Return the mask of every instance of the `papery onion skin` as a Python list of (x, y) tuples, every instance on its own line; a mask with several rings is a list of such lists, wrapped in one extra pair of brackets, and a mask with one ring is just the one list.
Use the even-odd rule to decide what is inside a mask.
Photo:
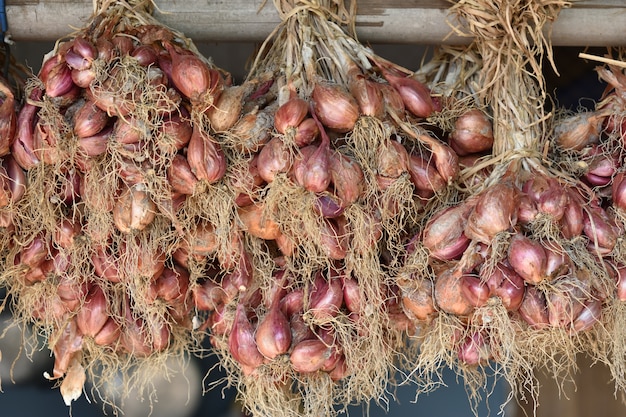
[(463, 273), (453, 266), (439, 274), (435, 279), (434, 296), (437, 306), (445, 312), (459, 316), (467, 316), (475, 309), (463, 294), (462, 288), (463, 278)]
[(238, 215), (244, 226), (246, 231), (253, 236), (267, 240), (275, 240), (281, 233), (279, 225), (266, 213), (264, 204), (258, 203), (260, 204), (253, 204), (243, 207), (237, 208)]
[(139, 231), (144, 229), (153, 221), (156, 216), (157, 209), (155, 204), (146, 190), (144, 185), (140, 183), (129, 188), (118, 198), (113, 211), (113, 220), (117, 229), (124, 233), (130, 233), (134, 231)]
[(429, 321), (437, 315), (437, 311), (433, 297), (433, 284), (431, 280), (426, 278), (420, 278), (411, 276), (406, 282), (399, 283), (402, 299), (402, 305), (403, 309), (407, 315), (421, 321)]
[(212, 129), (217, 132), (224, 132), (231, 128), (240, 118), (243, 105), (243, 101), (249, 90), (249, 85), (242, 85), (228, 87), (224, 89), (213, 106), (209, 107), (206, 113), (210, 121)]
[(580, 150), (598, 141), (604, 117), (599, 115), (595, 112), (582, 112), (559, 121), (554, 128), (554, 135), (556, 139), (556, 143), (564, 149), (573, 150)]

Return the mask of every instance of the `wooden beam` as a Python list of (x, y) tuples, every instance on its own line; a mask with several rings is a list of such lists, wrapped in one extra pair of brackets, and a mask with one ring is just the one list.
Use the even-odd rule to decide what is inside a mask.
[[(223, 42), (227, 41), (254, 42), (263, 40), (279, 21), (271, 0), (259, 11), (262, 0), (156, 0), (157, 10), (155, 14), (160, 21), (183, 32), (193, 40)], [(376, 43), (452, 44), (466, 43), (470, 40), (451, 35), (447, 10), (449, 3), (445, 0), (359, 0), (357, 22), (360, 41)], [(626, 44), (626, 3), (622, 0), (577, 0), (571, 8), (564, 10), (554, 24), (552, 37), (554, 45), (569, 46), (620, 46)], [(10, 35), (17, 41), (52, 41), (67, 35), (72, 29), (84, 26), (93, 11), (93, 0), (6, 0)]]

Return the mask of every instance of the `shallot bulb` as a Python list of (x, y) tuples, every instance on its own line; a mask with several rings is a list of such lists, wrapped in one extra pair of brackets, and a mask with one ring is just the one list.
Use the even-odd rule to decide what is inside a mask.
[(71, 71), (64, 59), (62, 59), (59, 55), (55, 55), (44, 62), (40, 71), (39, 76), (44, 85), (45, 90), (47, 97), (59, 97), (71, 90), (74, 86), (71, 75)]
[(287, 133), (288, 129), (293, 129), (299, 126), (308, 114), (309, 108), (307, 101), (299, 97), (294, 93), (291, 98), (279, 107), (276, 111), (274, 119), (274, 126), (279, 133), (283, 134)]
[(261, 178), (268, 183), (272, 182), (277, 174), (288, 172), (292, 164), (292, 160), (291, 153), (283, 141), (278, 137), (274, 137), (262, 148), (258, 158), (258, 171)]
[(607, 186), (611, 183), (612, 179), (620, 165), (619, 158), (598, 146), (595, 145), (590, 148), (587, 156), (583, 157), (583, 161), (587, 163), (587, 170), (583, 175), (583, 179), (592, 186), (601, 187)]
[(508, 230), (517, 223), (517, 209), (519, 204), (520, 192), (512, 183), (505, 181), (490, 187), (479, 195), (476, 205), (470, 214), (464, 231), (466, 236), (481, 243), (489, 244), (496, 234)]
[(213, 106), (208, 109), (206, 113), (210, 121), (211, 127), (214, 131), (219, 132), (226, 131), (235, 125), (241, 115), (244, 97), (249, 93), (250, 87), (247, 83), (239, 86), (232, 86), (225, 88)]
[(588, 330), (594, 326), (598, 322), (599, 322), (602, 316), (602, 302), (597, 299), (593, 299), (586, 302), (583, 308), (575, 319), (572, 323), (572, 327), (574, 331), (579, 332)]
[(320, 245), (325, 255), (334, 260), (342, 260), (347, 256), (349, 244), (350, 243), (349, 238), (348, 231), (346, 227), (346, 220), (344, 216), (339, 216), (335, 218), (324, 218), (320, 225)]
[(192, 171), (187, 159), (182, 154), (176, 154), (172, 160), (171, 163), (167, 169), (167, 175), (168, 181), (173, 191), (187, 195), (191, 195), (194, 194), (196, 187), (199, 181)]
[(404, 104), (405, 108), (418, 117), (425, 118), (431, 116), (434, 112), (439, 110), (438, 105), (434, 102), (428, 89), (425, 85), (413, 78), (397, 75), (385, 68), (381, 68), (384, 77), (389, 83), (399, 94)]
[(430, 256), (436, 259), (443, 260), (452, 260), (460, 257), (469, 245), (470, 239), (465, 235), (464, 231), (469, 213), (472, 212), (474, 205), (467, 201), (455, 207), (449, 207), (438, 212), (427, 222), (423, 233), (422, 244), (429, 250)]
[(364, 307), (364, 302), (359, 284), (359, 282), (353, 277), (345, 275), (341, 275), (341, 280), (343, 288), (343, 301), (347, 309), (352, 312), (356, 313), (360, 313)]
[(171, 57), (172, 66), (171, 73), (172, 82), (180, 92), (190, 99), (194, 103), (206, 106), (212, 105), (219, 97), (224, 87), (223, 79), (218, 71), (209, 67), (206, 63), (193, 53), (167, 42), (164, 45)]
[(547, 266), (548, 258), (545, 250), (543, 246), (540, 242), (532, 240), (520, 233), (516, 233), (512, 238), (509, 247), (507, 260), (516, 273), (520, 275), (524, 280), (530, 284), (536, 284), (542, 281), (545, 277), (545, 273)]
[(522, 189), (536, 205), (538, 212), (545, 214), (550, 215), (554, 221), (559, 222), (564, 215), (567, 206), (569, 202), (569, 194), (566, 188), (554, 178), (539, 174), (533, 177), (524, 183)]
[(392, 181), (398, 178), (403, 174), (408, 172), (410, 164), (410, 158), (408, 152), (404, 146), (397, 141), (390, 138), (381, 142), (377, 156), (376, 166), (378, 176)]
[(490, 290), (491, 295), (499, 298), (507, 311), (516, 311), (520, 306), (524, 297), (526, 288), (523, 278), (510, 267), (504, 263), (499, 263), (497, 266), (487, 278), (486, 283)]
[(460, 361), (468, 365), (478, 365), (487, 361), (491, 358), (491, 355), (488, 343), (487, 336), (484, 332), (477, 331), (466, 337), (459, 347), (458, 352), (458, 357)]
[(434, 165), (419, 155), (410, 154), (409, 169), (410, 178), (415, 187), (416, 193), (419, 197), (427, 199), (431, 197), (438, 191), (445, 189), (447, 183), (438, 172)]
[(208, 279), (194, 286), (192, 291), (193, 299), (193, 304), (199, 311), (214, 311), (220, 304), (224, 304), (227, 300), (225, 298), (225, 293), (221, 287), (210, 279)]
[(494, 138), (493, 135), (493, 130), (491, 122), (485, 113), (478, 109), (470, 109), (463, 114), (456, 120), (454, 129), (449, 136), (451, 144), (458, 154), (468, 154), (484, 152), (490, 150), (493, 145)]
[(275, 296), (275, 298), (265, 315), (260, 321), (256, 330), (255, 339), (257, 347), (260, 353), (267, 358), (273, 359), (280, 355), (287, 353), (291, 345), (292, 339), (290, 324), (288, 319), (281, 309), (281, 298)]
[(402, 297), (402, 303), (403, 309), (407, 315), (421, 321), (426, 321), (431, 319), (437, 315), (437, 310), (433, 296), (433, 284), (431, 280), (426, 278), (420, 278), (411, 276), (409, 279), (399, 285)]
[(269, 214), (265, 212), (265, 207), (264, 203), (257, 203), (238, 208), (237, 212), (240, 219), (244, 226), (244, 230), (248, 232), (250, 235), (267, 240), (275, 240), (281, 233), (279, 225), (273, 220)]
[(546, 300), (548, 308), (548, 316), (550, 325), (556, 327), (566, 327), (575, 320), (585, 307), (586, 298), (586, 294), (588, 290), (587, 285), (578, 279), (573, 277), (566, 277), (554, 283), (546, 294)]
[(542, 329), (547, 327), (550, 325), (548, 309), (546, 298), (544, 293), (536, 287), (531, 285), (528, 288), (518, 311), (523, 320), (532, 327), (538, 329)]
[(325, 342), (316, 338), (303, 340), (294, 346), (290, 355), (290, 361), (294, 370), (301, 373), (312, 373), (320, 370), (331, 356), (333, 352), (333, 348), (328, 346)]
[(128, 233), (145, 229), (156, 217), (156, 205), (152, 200), (146, 189), (145, 185), (140, 183), (133, 186), (124, 191), (118, 198), (113, 211), (113, 220), (117, 229), (124, 233)]
[(108, 303), (105, 293), (99, 285), (93, 285), (90, 289), (86, 296), (85, 301), (81, 306), (76, 316), (76, 321), (78, 328), (82, 334), (86, 336), (95, 337), (102, 329), (109, 318), (108, 311), (107, 313)]
[[(35, 152), (34, 137), (35, 126), (37, 122), (37, 113), (39, 108), (33, 104), (26, 102), (18, 114), (15, 136), (11, 146), (11, 153), (17, 162), (24, 170), (28, 170), (37, 165), (40, 161)], [(34, 89), (28, 98), (35, 100), (41, 100), (43, 92), (39, 89)]]
[(602, 255), (609, 254), (613, 249), (617, 243), (619, 235), (617, 227), (613, 219), (610, 218), (604, 209), (594, 204), (592, 204), (584, 209), (583, 228), (583, 232), (590, 240), (588, 247), (595, 253)]
[(314, 142), (317, 138), (319, 134), (319, 129), (316, 122), (313, 118), (306, 118), (295, 128), (294, 141), (295, 145), (300, 148), (308, 145)]
[(612, 194), (611, 194), (613, 205), (621, 210), (626, 210), (626, 176), (623, 171), (616, 175), (611, 183), (611, 188)]
[(195, 125), (188, 145), (187, 154), (187, 159), (193, 173), (199, 181), (205, 181), (210, 184), (217, 182), (223, 177), (226, 171), (226, 158), (219, 144), (205, 131)]
[(95, 135), (103, 129), (107, 124), (109, 120), (108, 115), (91, 101), (86, 101), (74, 115), (74, 133), (80, 138), (87, 138)]
[(334, 273), (327, 279), (323, 276), (322, 271), (317, 271), (314, 280), (313, 285), (310, 290), (309, 301), (309, 311), (313, 317), (319, 320), (325, 320), (336, 316), (343, 302), (343, 292), (340, 278)]
[(577, 191), (570, 188), (567, 189), (569, 197), (569, 201), (566, 207), (565, 207), (563, 216), (561, 220), (561, 233), (567, 240), (579, 236), (583, 233), (584, 223), (584, 217), (583, 204)]
[(247, 316), (246, 308), (242, 303), (238, 303), (232, 328), (228, 340), (229, 350), (234, 359), (241, 364), (254, 369), (263, 364), (264, 359), (263, 355), (259, 351), (255, 340), (254, 329)]
[(438, 275), (435, 280), (434, 297), (438, 308), (448, 313), (460, 316), (467, 316), (474, 310), (474, 306), (463, 294), (463, 272), (454, 266), (445, 270)]
[(336, 84), (316, 83), (311, 97), (314, 110), (312, 113), (318, 117), (322, 124), (330, 129), (340, 132), (348, 132), (353, 128), (359, 116), (359, 108), (357, 103), (353, 96), (341, 86)]
[(321, 126), (321, 131), (323, 139), (319, 146), (311, 145), (301, 149), (299, 154), (294, 162), (293, 169), (294, 176), (297, 183), (309, 191), (316, 193), (320, 193), (326, 190), (330, 184), (331, 176), (329, 165), (330, 146), (328, 137)]
[(329, 168), (331, 177), (331, 181), (334, 188), (335, 193), (341, 202), (341, 206), (345, 208), (356, 202), (360, 198), (364, 191), (365, 185), (363, 172), (359, 164), (351, 158), (337, 151), (329, 153)]
[(489, 299), (491, 295), (489, 286), (482, 280), (480, 276), (469, 274), (463, 274), (461, 286), (462, 293), (466, 300), (474, 307), (481, 307), (485, 305)]
[(366, 78), (357, 68), (356, 71), (349, 72), (349, 79), (348, 83), (350, 92), (358, 104), (360, 110), (363, 115), (379, 118), (383, 116), (385, 111), (383, 93), (378, 83)]
[(7, 194), (7, 204), (11, 203), (15, 204), (22, 198), (26, 190), (27, 182), (27, 178), (25, 173), (12, 155), (7, 155), (3, 157), (1, 165), (3, 172), (7, 176), (0, 180), (4, 184), (3, 188)]

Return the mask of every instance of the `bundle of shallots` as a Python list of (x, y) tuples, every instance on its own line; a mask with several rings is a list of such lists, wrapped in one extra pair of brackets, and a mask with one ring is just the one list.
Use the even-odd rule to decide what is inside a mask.
[[(199, 338), (192, 335), (194, 310), (192, 289), (210, 270), (189, 267), (188, 257), (202, 258), (202, 265), (215, 258), (222, 269), (233, 268), (230, 246), (235, 194), (225, 187), (226, 157), (210, 131), (208, 114), (231, 79), (198, 53), (189, 38), (158, 23), (148, 12), (149, 3), (111, 0), (99, 3), (88, 25), (60, 41), (44, 59), (39, 75), (29, 81), (26, 91), (27, 100), (18, 117), (16, 135), (5, 148), (12, 151), (12, 159), (4, 159), (3, 169), (12, 180), (7, 182), (4, 193), (9, 207), (19, 198), (24, 177), (17, 174), (25, 169), (30, 186), (19, 202), (19, 210), (10, 210), (16, 233), (0, 279), (8, 287), (16, 316), (22, 321), (35, 324), (45, 336), (56, 361), (49, 379), (58, 381), (66, 404), (80, 396), (87, 375), (96, 388), (109, 377), (136, 367), (162, 365), (166, 359), (194, 349)], [(130, 379), (126, 383), (149, 383)]]
[(11, 143), (15, 133), (17, 123), (17, 115), (21, 102), (17, 98), (13, 87), (4, 78), (0, 77), (0, 185), (0, 257), (4, 257), (11, 245), (15, 229), (15, 219), (17, 215), (17, 207), (26, 190), (26, 174), (11, 154)]
[[(624, 150), (624, 116), (626, 112), (626, 103), (624, 99), (626, 80), (623, 70), (623, 51), (618, 49), (618, 59), (612, 59), (610, 50), (608, 56), (597, 59), (610, 63), (605, 67), (597, 67), (599, 78), (608, 84), (603, 96), (594, 109), (565, 115), (557, 119), (554, 124), (554, 146), (552, 150), (558, 157), (560, 165), (584, 184), (595, 197), (593, 204), (589, 209), (593, 214), (584, 219), (584, 230), (595, 233), (597, 238), (589, 248), (602, 256), (611, 279), (611, 284), (601, 307), (602, 322), (609, 335), (606, 341), (609, 367), (615, 380), (616, 387), (620, 389), (626, 388), (624, 373), (626, 366), (626, 353), (623, 342), (625, 336), (623, 323), (626, 316), (626, 298), (624, 274), (626, 263), (626, 255), (623, 238), (626, 227), (626, 208), (623, 158)], [(587, 58), (596, 59), (597, 57), (587, 55)]]
[(407, 322), (389, 271), (396, 269), (406, 231), (415, 228), (427, 204), (447, 192), (459, 169), (457, 155), (448, 145), (432, 136), (412, 137), (399, 124), (425, 123), (440, 107), (426, 86), (410, 76), (410, 72), (380, 57), (356, 41), (353, 30), (356, 1), (322, 1), (313, 3), (299, 0), (274, 2), (283, 21), (262, 46), (243, 85), (227, 87), (209, 117), (230, 164), (226, 180), (236, 192), (237, 216), (241, 229), (232, 242), (241, 255), (234, 270), (217, 279), (208, 279), (194, 294), (206, 304), (206, 319), (199, 325), (210, 330), (212, 342), (227, 369), (229, 381), (238, 387), (244, 407), (256, 415), (331, 415), (351, 403), (382, 399)]
[[(516, 394), (527, 390), (536, 395), (535, 369), (544, 368), (558, 375), (575, 370), (575, 354), (583, 351), (607, 362), (607, 331), (600, 323), (604, 307), (611, 303), (615, 286), (615, 269), (611, 265), (611, 257), (622, 231), (600, 194), (560, 165), (560, 161), (549, 152), (552, 133), (544, 107), (546, 94), (540, 62), (545, 57), (550, 58), (550, 42), (544, 36), (544, 25), (555, 19), (565, 2), (543, 1), (459, 2), (452, 8), (475, 38), (473, 47), (484, 61), (473, 96), (493, 116), (493, 127), (473, 119), (471, 131), (475, 136), (481, 123), (486, 131), (494, 130), (492, 152), (464, 160), (459, 183), (462, 192), (431, 216), (408, 243), (405, 267), (398, 276), (403, 306), (415, 324), (422, 327), (414, 363), (415, 374), (426, 391), (439, 375), (442, 363), (452, 366), (465, 376), (472, 395), (477, 395), (489, 372), (505, 377)], [(451, 145), (457, 140), (455, 132), (450, 138)]]

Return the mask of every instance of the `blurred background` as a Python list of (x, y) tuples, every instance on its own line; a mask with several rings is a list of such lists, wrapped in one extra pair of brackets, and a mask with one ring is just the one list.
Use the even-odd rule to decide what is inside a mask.
[[(22, 333), (30, 330), (16, 327), (5, 311), (0, 317), (0, 350), (2, 354), (0, 364), (0, 379), (3, 391), (0, 395), (0, 417), (14, 417), (42, 416), (53, 417), (70, 415), (76, 417), (111, 415), (111, 410), (103, 409), (102, 401), (82, 397), (68, 410), (54, 384), (43, 377), (43, 372), (52, 370), (53, 362), (49, 351), (45, 348), (28, 357), (21, 345)], [(154, 416), (198, 417), (202, 416), (223, 417), (242, 415), (235, 401), (235, 390), (219, 386), (203, 394), (203, 386), (224, 376), (216, 365), (214, 356), (201, 359), (193, 357), (170, 364), (172, 370), (169, 379), (162, 375), (154, 376), (155, 401), (132, 394), (121, 407), (125, 417)], [(599, 365), (592, 367), (582, 361), (580, 376), (576, 378), (578, 392), (574, 394), (575, 386), (561, 393), (563, 400), (558, 400), (559, 394), (555, 383), (546, 379), (543, 387), (538, 417), (565, 415), (572, 417), (596, 417), (598, 409), (593, 404), (601, 404), (605, 411), (602, 416), (626, 416), (626, 408), (613, 398), (613, 389), (608, 372)], [(384, 405), (371, 404), (369, 411), (361, 407), (352, 407), (350, 416), (368, 415), (372, 417), (418, 415), (433, 417), (470, 417), (474, 415), (463, 382), (450, 371), (443, 371), (444, 385), (430, 394), (415, 399), (415, 387), (402, 385), (395, 392), (395, 399)], [(585, 62), (577, 57), (582, 48), (561, 47), (555, 50), (556, 63), (560, 73), (558, 77), (549, 67), (544, 71), (551, 92), (559, 106), (572, 110), (581, 107), (592, 107), (604, 88), (593, 69), (596, 64)], [(216, 65), (230, 72), (238, 83), (246, 76), (246, 65), (255, 50), (255, 45), (248, 43), (199, 43), (198, 47), (205, 56), (212, 57)], [(378, 44), (372, 46), (376, 53), (409, 69), (416, 69), (429, 49), (425, 46)], [(490, 379), (481, 397), (490, 399), (479, 404), (476, 413), (480, 417), (499, 414), (508, 394), (505, 384)], [(12, 48), (17, 59), (37, 72), (44, 54), (51, 50), (55, 44), (49, 42), (16, 43)], [(505, 415), (511, 417), (522, 416), (531, 409), (529, 405), (518, 407), (513, 400), (505, 409)], [(588, 51), (603, 56), (604, 48)], [(595, 390), (592, 401), (584, 390)], [(109, 382), (113, 389), (119, 381), (114, 380)], [(569, 410), (569, 414), (561, 414), (562, 410)]]

